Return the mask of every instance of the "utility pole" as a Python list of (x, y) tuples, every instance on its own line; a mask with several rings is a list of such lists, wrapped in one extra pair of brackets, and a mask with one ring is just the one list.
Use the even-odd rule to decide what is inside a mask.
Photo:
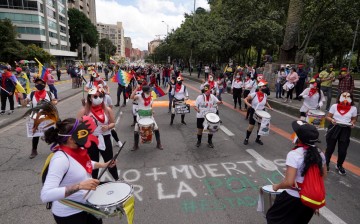
[[(191, 77), (192, 68), (191, 64), (192, 58), (192, 52), (193, 50), (191, 45), (191, 49), (189, 63), (189, 73)], [(196, 4), (196, 0), (194, 0), (194, 6), (193, 21), (193, 25), (195, 22), (195, 14), (196, 14), (195, 10)]]
[(349, 55), (350, 59), (349, 60), (348, 67), (348, 71), (350, 71), (351, 61), (352, 57), (352, 53), (354, 50), (355, 43), (356, 41), (357, 34), (358, 30), (359, 20), (358, 18), (356, 28), (353, 41), (352, 48)]
[(81, 34), (81, 58), (83, 62), (84, 60), (83, 47), (83, 34)]

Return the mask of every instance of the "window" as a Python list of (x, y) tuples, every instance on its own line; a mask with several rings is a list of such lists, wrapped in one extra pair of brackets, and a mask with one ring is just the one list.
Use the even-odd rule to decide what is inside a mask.
[(59, 19), (62, 23), (66, 24), (66, 21), (64, 16), (59, 15)]
[(68, 47), (64, 45), (61, 45), (61, 50), (67, 51), (68, 49)]
[(60, 25), (60, 32), (66, 34), (66, 27)]
[(48, 27), (52, 29), (57, 31), (57, 24), (51, 20), (49, 18), (48, 23)]
[(56, 33), (49, 31), (49, 37), (58, 38), (58, 35)]
[(48, 7), (47, 8), (47, 15), (50, 17), (55, 19), (56, 17), (55, 16), (55, 12), (51, 9)]
[(24, 0), (24, 9), (38, 11), (38, 5), (37, 1), (30, 1)]
[(16, 27), (17, 32), (23, 34), (40, 35), (44, 35), (45, 37), (45, 31), (46, 30), (37, 28), (25, 27)]
[(44, 23), (44, 17), (36, 15), (22, 14), (16, 13), (12, 13), (0, 12), (0, 19), (6, 19), (4, 18), (10, 19), (13, 23), (26, 24), (39, 24), (43, 25)]
[(65, 36), (60, 35), (60, 39), (64, 41), (67, 41), (67, 37)]
[(46, 4), (54, 8), (55, 7), (55, 3), (54, 0), (47, 0), (46, 2), (48, 3)]
[(58, 12), (64, 15), (66, 14), (66, 10), (65, 7), (59, 5), (58, 8)]

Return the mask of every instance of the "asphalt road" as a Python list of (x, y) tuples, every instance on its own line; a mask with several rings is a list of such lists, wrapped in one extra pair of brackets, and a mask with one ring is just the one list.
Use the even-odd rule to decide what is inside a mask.
[[(146, 145), (140, 145), (140, 149), (134, 152), (130, 151), (133, 143), (133, 133), (130, 101), (125, 108), (115, 108), (118, 120), (116, 128), (121, 140), (128, 142), (118, 159), (119, 176), (134, 186), (135, 206), (135, 216), (134, 223), (178, 224), (183, 223), (210, 224), (225, 223), (266, 223), (262, 214), (256, 211), (259, 191), (260, 187), (281, 181), (286, 155), (292, 146), (289, 136), (292, 132), (291, 123), (295, 118), (275, 111), (270, 112), (272, 116), (270, 136), (261, 138), (265, 144), (261, 146), (256, 143), (254, 133), (250, 138), (249, 145), (243, 146), (247, 122), (244, 118), (244, 113), (233, 109), (231, 96), (227, 94), (223, 96), (225, 104), (220, 106), (220, 115), (224, 127), (215, 134), (213, 140), (215, 148), (211, 149), (206, 146), (207, 136), (203, 135), (203, 143), (200, 148), (196, 148), (196, 116), (193, 109), (185, 118), (187, 125), (180, 125), (180, 116), (176, 116), (173, 127), (169, 125), (170, 116), (167, 112), (167, 107), (154, 107), (156, 121), (160, 129), (163, 151), (156, 149), (156, 142)], [(25, 223), (29, 224), (54, 223), (51, 213), (40, 200), (41, 183), (39, 174), (49, 151), (49, 146), (41, 141), (39, 147), (39, 154), (34, 160), (27, 159), (31, 149), (31, 140), (26, 137), (25, 120), (20, 120), (0, 130), (0, 146), (1, 150), (0, 165), (1, 192), (0, 201), (0, 223)], [(349, 171), (347, 177), (336, 174), (333, 163), (326, 182), (327, 196), (327, 207), (321, 210), (321, 216), (312, 218), (311, 223), (358, 223), (360, 194), (359, 176)], [(67, 99), (60, 101), (58, 108), (61, 118), (74, 117), (81, 106), (82, 93), (78, 93)], [(348, 152), (347, 161), (354, 165), (354, 171), (359, 170), (360, 162), (359, 142), (352, 141)], [(192, 101), (198, 94), (199, 83), (185, 79)], [(116, 99), (116, 84), (110, 83), (113, 101)], [(104, 223), (119, 223), (117, 218), (104, 219)], [(324, 131), (321, 132), (322, 142), (318, 146), (325, 148)], [(59, 85), (62, 92), (71, 86), (67, 83), (67, 87)], [(165, 96), (155, 101), (168, 101)], [(108, 174), (104, 180), (111, 180)], [(127, 223), (124, 218), (121, 223)]]

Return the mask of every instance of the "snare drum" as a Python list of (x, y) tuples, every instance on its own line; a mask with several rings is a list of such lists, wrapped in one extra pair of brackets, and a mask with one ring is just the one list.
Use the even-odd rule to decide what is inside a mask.
[(256, 122), (261, 123), (262, 119), (262, 118), (266, 118), (271, 119), (271, 115), (267, 112), (262, 110), (256, 110), (254, 114), (254, 119)]
[(175, 113), (178, 114), (183, 114), (190, 113), (190, 105), (185, 103), (184, 101), (176, 101), (174, 102), (175, 104)]
[(306, 121), (310, 124), (314, 125), (317, 129), (324, 129), (325, 127), (325, 112), (318, 110), (309, 110), (307, 113)]
[(93, 207), (109, 215), (109, 216), (113, 216), (122, 211), (123, 207), (123, 203), (132, 196), (133, 190), (133, 186), (127, 183), (123, 182), (110, 182), (112, 183), (107, 183), (100, 185), (96, 188), (96, 191), (92, 191), (90, 195), (87, 199), (87, 202)]
[(259, 203), (263, 203), (259, 205), (262, 209), (261, 209), (264, 215), (265, 217), (266, 215), (266, 214), (269, 209), (274, 203), (276, 196), (277, 195), (281, 194), (284, 190), (285, 189), (279, 189), (278, 191), (274, 191), (272, 187), (272, 185), (267, 185), (260, 188), (260, 194), (261, 200), (259, 200)]
[(205, 118), (203, 126), (205, 127), (212, 132), (216, 132), (219, 128), (220, 124), (220, 119), (218, 115), (214, 113), (208, 113), (203, 117)]
[(142, 144), (143, 143), (150, 143), (152, 142), (153, 130), (154, 125), (154, 121), (153, 119), (149, 117), (145, 117), (138, 120), (139, 130)]

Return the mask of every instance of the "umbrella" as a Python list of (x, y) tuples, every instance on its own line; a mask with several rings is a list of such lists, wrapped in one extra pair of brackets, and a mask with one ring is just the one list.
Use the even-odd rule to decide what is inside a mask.
[(19, 63), (22, 64), (26, 64), (30, 62), (27, 60), (20, 60)]
[(37, 63), (35, 61), (31, 60), (27, 62), (31, 64)]

